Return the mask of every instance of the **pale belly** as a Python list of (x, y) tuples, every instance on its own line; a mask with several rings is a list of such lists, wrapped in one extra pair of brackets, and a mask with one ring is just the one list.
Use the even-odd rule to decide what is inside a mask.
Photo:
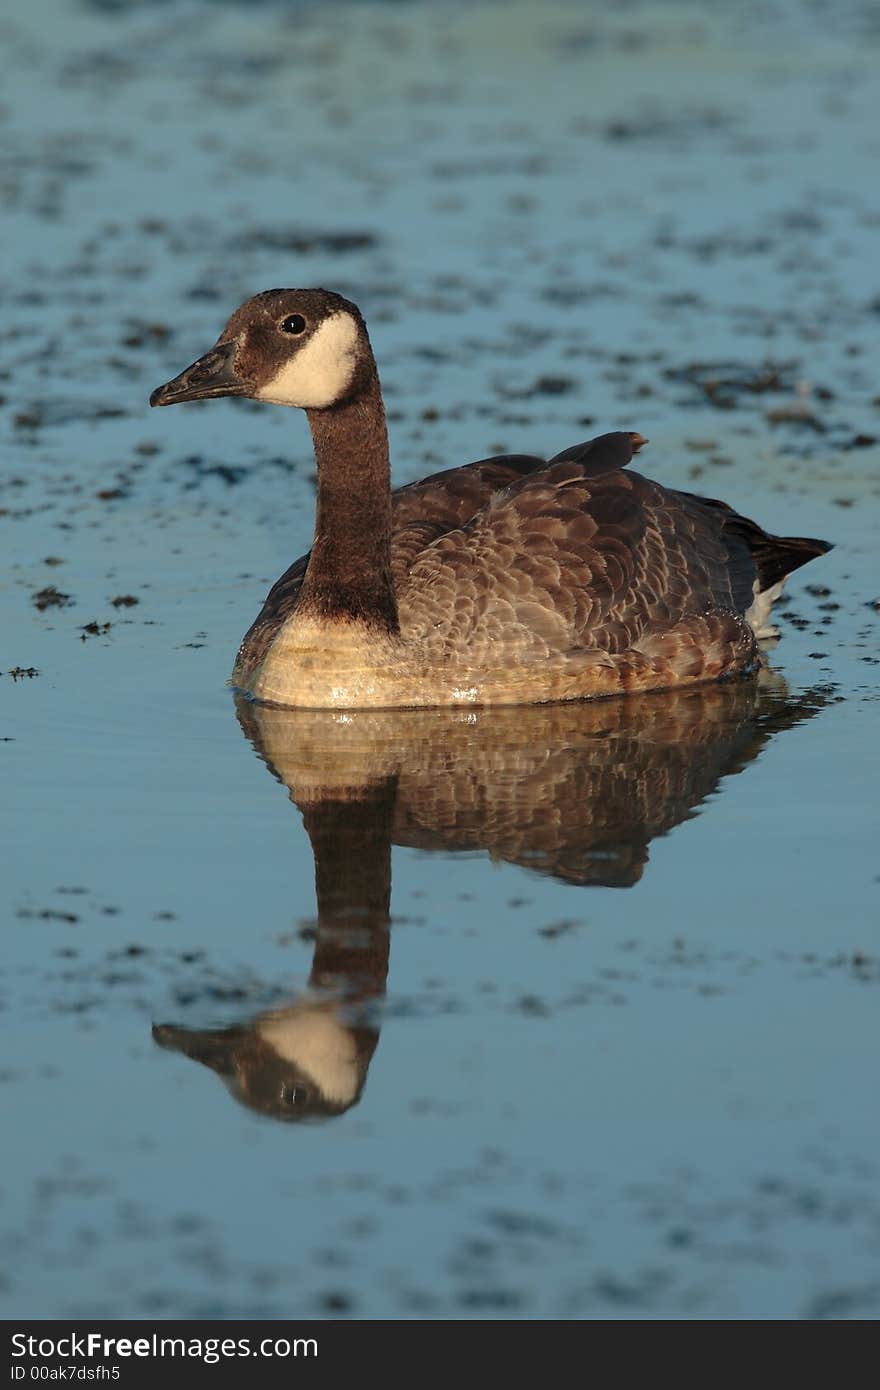
[(668, 648), (660, 652), (631, 651), (613, 655), (594, 651), (554, 654), (544, 661), (523, 663), (511, 658), (477, 666), (469, 664), (466, 652), (442, 660), (413, 643), (342, 622), (330, 624), (296, 620), (282, 627), (260, 664), (240, 681), (233, 674), (233, 684), (260, 702), (289, 707), (324, 709), (362, 709), (536, 704), (553, 701), (593, 698), (698, 683), (747, 669), (754, 661), (754, 643), (750, 632), (708, 632), (670, 629)]

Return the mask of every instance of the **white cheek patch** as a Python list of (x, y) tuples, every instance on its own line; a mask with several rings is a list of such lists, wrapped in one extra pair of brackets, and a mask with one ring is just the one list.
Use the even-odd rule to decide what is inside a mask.
[(303, 408), (325, 408), (344, 397), (351, 384), (356, 364), (355, 352), (359, 334), (358, 324), (349, 313), (339, 312), (326, 319), (284, 365), (275, 376), (255, 393), (257, 399), (272, 403)]
[(327, 1006), (303, 1004), (265, 1017), (258, 1024), (258, 1033), (280, 1056), (305, 1072), (318, 1086), (328, 1100), (341, 1104), (350, 1104), (356, 1096), (360, 1079), (356, 1043), (350, 1032)]

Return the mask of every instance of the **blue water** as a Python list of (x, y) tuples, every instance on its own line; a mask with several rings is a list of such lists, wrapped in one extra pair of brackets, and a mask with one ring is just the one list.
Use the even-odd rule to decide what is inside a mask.
[[(3, 20), (3, 351), (0, 381), (4, 910), (0, 1305), (6, 1316), (692, 1317), (871, 1317), (880, 1304), (880, 1202), (875, 1088), (878, 985), (878, 532), (877, 23), (871, 6), (633, 4), (617, 15), (573, 4), (104, 5), (49, 0)], [(722, 497), (774, 531), (827, 537), (836, 550), (792, 579), (764, 686), (552, 713), (264, 719), (243, 735), (226, 681), (238, 643), (274, 577), (310, 543), (314, 491), (307, 427), (298, 414), (225, 401), (149, 416), (148, 393), (204, 350), (241, 297), (278, 283), (336, 287), (364, 307), (384, 381), (397, 482), (501, 449), (548, 454), (604, 428), (636, 428), (651, 438), (643, 469), (664, 482)], [(330, 1037), (339, 1114), (314, 1119), (315, 1081), (268, 1058), (259, 1040), (274, 1020), (314, 1057)], [(184, 1055), (197, 1038), (236, 1080)], [(33, 597), (52, 585), (69, 599), (39, 610)], [(309, 993), (313, 957), (329, 971)]]

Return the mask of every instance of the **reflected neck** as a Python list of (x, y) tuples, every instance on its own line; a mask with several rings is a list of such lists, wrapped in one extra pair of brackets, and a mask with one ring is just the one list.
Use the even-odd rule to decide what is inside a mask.
[(384, 993), (388, 966), (390, 939), (391, 839), (397, 780), (392, 777), (377, 787), (355, 798), (301, 804), (303, 819), (314, 853), (318, 927), (310, 984), (320, 988), (340, 988), (344, 994), (365, 997)]
[(355, 397), (331, 408), (307, 411), (316, 457), (318, 481), (314, 540), (297, 612), (320, 621), (349, 620), (392, 633), (399, 632), (396, 600), (390, 564), (391, 526), (390, 464), (387, 430), (378, 373), (371, 359), (365, 366)]

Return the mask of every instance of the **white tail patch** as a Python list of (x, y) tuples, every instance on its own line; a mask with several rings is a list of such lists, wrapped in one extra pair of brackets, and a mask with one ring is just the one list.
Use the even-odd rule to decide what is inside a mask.
[(351, 1104), (357, 1093), (360, 1077), (357, 1061), (357, 1047), (351, 1032), (339, 1020), (332, 1005), (304, 1003), (266, 1016), (258, 1024), (259, 1034), (283, 1059), (292, 1063), (308, 1075), (317, 1085), (326, 1099), (339, 1104)]
[[(346, 312), (338, 312), (327, 318), (293, 354), (277, 373), (255, 393), (257, 399), (272, 403), (303, 408), (325, 408), (344, 397), (351, 384), (356, 364), (356, 347), (360, 329), (354, 318)], [(295, 339), (291, 339), (291, 348), (295, 347)]]
[(745, 618), (753, 630), (757, 640), (773, 638), (779, 636), (779, 629), (767, 622), (772, 606), (780, 596), (783, 590), (785, 578), (763, 591), (759, 590), (759, 581), (755, 581), (753, 585), (754, 601), (745, 614)]

